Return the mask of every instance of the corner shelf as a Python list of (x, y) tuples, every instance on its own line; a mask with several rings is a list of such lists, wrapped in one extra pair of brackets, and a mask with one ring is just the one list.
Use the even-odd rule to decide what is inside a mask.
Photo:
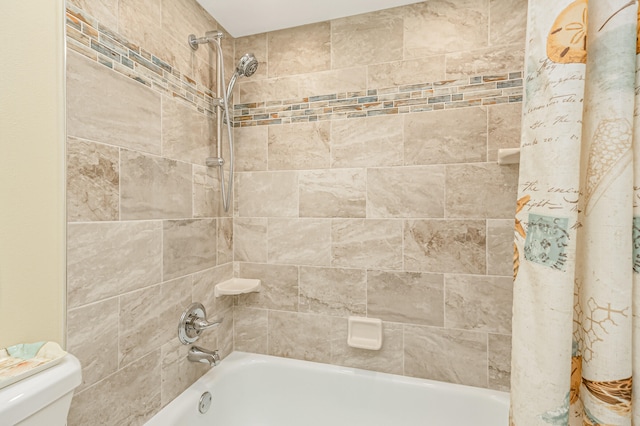
[(216, 298), (221, 296), (236, 295), (254, 292), (259, 292), (261, 287), (261, 280), (256, 279), (233, 278), (217, 284), (214, 288), (214, 294)]

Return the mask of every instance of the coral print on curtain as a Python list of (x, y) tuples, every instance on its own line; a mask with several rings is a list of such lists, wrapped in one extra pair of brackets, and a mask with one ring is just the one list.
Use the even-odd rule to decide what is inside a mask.
[(514, 284), (511, 424), (515, 426), (546, 425), (640, 425), (639, 391), (633, 392), (633, 371), (640, 371), (639, 290), (640, 250), (640, 123), (636, 117), (640, 108), (637, 77), (638, 7), (636, 1), (620, 0), (565, 1), (561, 0), (529, 1), (527, 38), (526, 83), (523, 111), (519, 189), (515, 223)]

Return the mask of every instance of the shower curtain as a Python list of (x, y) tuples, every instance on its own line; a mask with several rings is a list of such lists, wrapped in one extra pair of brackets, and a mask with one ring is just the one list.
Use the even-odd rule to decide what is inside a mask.
[(640, 245), (640, 123), (636, 116), (640, 113), (640, 90), (636, 75), (637, 63), (638, 7), (636, 1), (620, 0), (534, 0), (529, 1), (519, 187), (515, 219), (513, 334), (511, 394), (511, 425), (640, 425), (639, 392), (632, 379), (640, 364), (639, 295)]

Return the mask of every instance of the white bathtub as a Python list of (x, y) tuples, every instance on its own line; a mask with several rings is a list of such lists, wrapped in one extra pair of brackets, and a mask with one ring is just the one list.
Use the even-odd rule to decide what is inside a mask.
[[(508, 393), (330, 365), (238, 352), (234, 352), (200, 379), (152, 418), (146, 425), (153, 426), (389, 426), (508, 426)], [(212, 393), (212, 403), (209, 411), (202, 415), (198, 409), (200, 397), (206, 391)]]

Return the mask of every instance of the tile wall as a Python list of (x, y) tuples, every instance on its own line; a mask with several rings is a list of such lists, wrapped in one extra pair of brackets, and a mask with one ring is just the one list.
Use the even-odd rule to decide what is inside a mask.
[[(225, 316), (222, 328), (203, 337), (202, 346), (220, 350), (224, 356), (233, 350), (233, 302), (213, 298), (213, 285), (232, 276), (232, 216), (219, 208), (218, 176), (204, 166), (205, 158), (214, 154), (215, 134), (211, 110), (211, 49), (191, 50), (186, 41), (189, 33), (203, 34), (219, 25), (192, 0), (106, 1), (72, 0), (67, 3), (67, 200), (68, 222), (67, 253), (67, 322), (68, 350), (81, 360), (83, 380), (74, 397), (69, 417), (69, 425), (133, 425), (142, 424), (206, 371), (207, 367), (186, 361), (187, 348), (177, 341), (177, 323), (183, 310), (193, 301), (203, 302), (210, 317)], [(230, 67), (233, 59), (233, 41), (228, 35), (223, 47)]]
[[(234, 228), (234, 265), (239, 276), (263, 279), (262, 293), (237, 297), (234, 313), (234, 349), (505, 390), (509, 388), (512, 285), (512, 221), (517, 185), (518, 166), (497, 166), (497, 149), (519, 145), (523, 58), (527, 3), (522, 0), (460, 1), (431, 0), (404, 7), (236, 39), (236, 59), (249, 50), (260, 60), (260, 70), (251, 78), (239, 82), (235, 103), (237, 164)], [(353, 315), (383, 319), (384, 344), (378, 353), (347, 347), (347, 317)]]
[[(226, 73), (230, 77), (236, 59), (251, 50), (261, 62), (257, 74), (238, 83), (235, 102), (236, 167), (233, 217), (220, 211), (218, 177), (203, 166), (215, 147), (211, 107), (214, 58), (211, 49), (190, 50), (186, 37), (220, 27), (192, 0), (69, 0), (67, 22), (68, 349), (83, 363), (83, 381), (74, 398), (68, 424), (142, 424), (205, 371), (186, 360), (186, 349), (176, 341), (175, 322), (190, 301), (203, 301), (211, 316), (225, 316), (224, 326), (201, 342), (205, 347), (264, 353), (500, 389), (509, 388), (512, 222), (518, 166), (499, 167), (495, 162), (498, 148), (518, 146), (526, 0), (428, 1), (410, 6), (233, 40), (224, 38)], [(378, 353), (349, 348), (346, 344), (348, 315), (377, 317), (384, 321), (384, 346)], [(211, 286), (233, 275), (262, 279), (262, 293), (214, 300)]]

